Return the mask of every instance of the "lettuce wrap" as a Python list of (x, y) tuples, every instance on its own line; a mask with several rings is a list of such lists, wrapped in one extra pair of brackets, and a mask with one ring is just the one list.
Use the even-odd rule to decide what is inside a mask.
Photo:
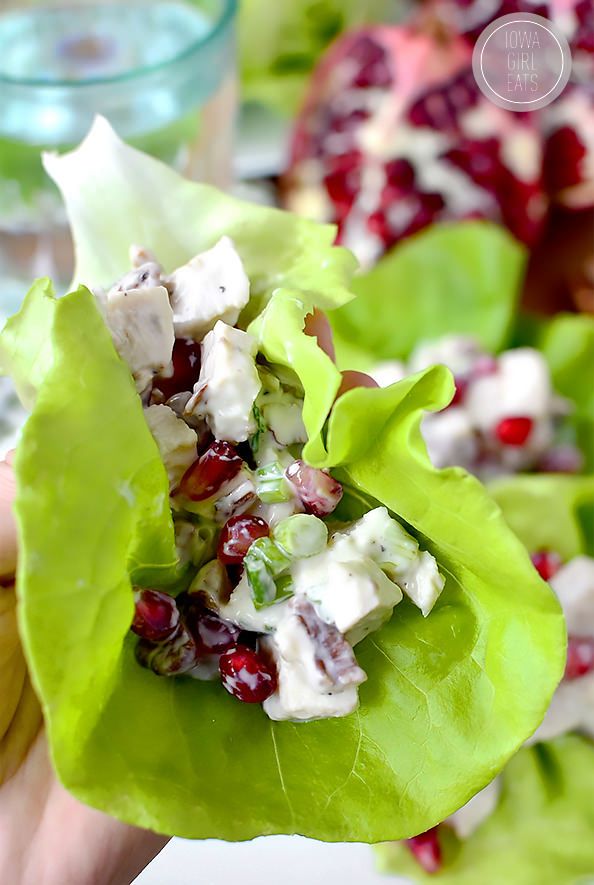
[[(335, 400), (342, 376), (316, 340), (303, 334), (305, 318), (316, 307), (330, 311), (350, 300), (351, 255), (332, 246), (334, 231), (275, 210), (252, 206), (181, 178), (167, 168), (121, 143), (105, 122), (100, 120), (84, 143), (70, 155), (46, 158), (46, 166), (63, 193), (76, 245), (76, 291), (55, 300), (49, 281), (38, 281), (0, 338), (0, 360), (32, 410), (15, 457), (20, 556), (17, 580), (22, 641), (34, 686), (42, 703), (54, 768), (67, 789), (81, 800), (127, 822), (183, 837), (239, 840), (272, 833), (299, 833), (325, 840), (376, 841), (410, 836), (441, 820), (490, 781), (542, 719), (564, 667), (565, 633), (559, 605), (480, 483), (459, 469), (436, 471), (429, 462), (418, 427), (424, 410), (442, 408), (452, 396), (452, 378), (442, 366), (424, 371), (386, 389), (354, 389)], [(308, 435), (302, 456), (314, 467), (332, 468), (344, 487), (340, 518), (354, 519), (378, 502), (383, 503), (438, 560), (447, 584), (429, 618), (404, 601), (393, 618), (358, 647), (358, 657), (370, 680), (361, 687), (359, 712), (345, 718), (301, 724), (268, 721), (259, 707), (242, 706), (211, 683), (159, 679), (136, 664), (130, 628), (134, 609), (132, 586), (174, 587), (179, 580), (166, 474), (128, 368), (117, 354), (94, 297), (84, 285), (108, 285), (126, 270), (126, 251), (132, 242), (154, 249), (168, 270), (213, 244), (222, 233), (232, 236), (252, 284), (252, 298), (241, 320), (256, 340), (261, 356), (299, 381), (304, 393), (303, 419)]]
[(525, 317), (519, 311), (518, 301), (526, 262), (526, 252), (506, 231), (490, 223), (470, 221), (457, 223), (434, 225), (398, 245), (370, 271), (355, 278), (352, 287), (358, 298), (334, 311), (331, 317), (339, 366), (353, 366), (366, 372), (383, 361), (408, 360), (419, 343), (446, 340), (451, 336), (470, 336), (488, 353), (499, 354), (508, 348), (529, 347), (538, 349), (548, 365), (552, 387), (571, 404), (571, 413), (565, 417), (560, 442), (576, 443), (583, 456), (582, 470), (589, 473), (594, 467), (594, 400), (591, 373), (594, 362), (594, 318), (586, 315), (558, 315), (552, 319)]
[[(574, 733), (523, 748), (506, 767), (499, 779), (500, 793), (496, 808), (469, 838), (460, 841), (449, 826), (440, 827), (438, 832), (443, 858), (442, 870), (435, 874), (425, 874), (404, 844), (391, 844), (378, 847), (378, 860), (382, 871), (405, 877), (412, 882), (481, 883), (496, 885), (504, 881), (513, 885), (575, 885), (589, 880), (594, 873), (594, 846), (590, 837), (594, 823), (594, 802), (592, 798), (594, 779), (594, 745), (588, 737)], [(519, 477), (496, 484), (493, 491), (510, 524), (530, 551), (542, 549), (555, 550), (565, 561), (581, 554), (594, 554), (594, 477)]]

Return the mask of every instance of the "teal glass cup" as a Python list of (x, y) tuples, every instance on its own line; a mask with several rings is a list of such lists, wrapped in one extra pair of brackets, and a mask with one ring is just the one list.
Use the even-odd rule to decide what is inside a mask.
[(25, 0), (0, 6), (0, 318), (10, 312), (32, 278), (47, 274), (56, 279), (58, 287), (66, 286), (72, 272), (72, 251), (58, 195), (41, 164), (41, 151), (70, 149), (86, 135), (96, 114), (105, 115), (122, 138), (178, 169), (186, 176), (225, 188), (231, 185), (234, 117), (237, 103), (235, 68), (235, 34), (236, 0)]

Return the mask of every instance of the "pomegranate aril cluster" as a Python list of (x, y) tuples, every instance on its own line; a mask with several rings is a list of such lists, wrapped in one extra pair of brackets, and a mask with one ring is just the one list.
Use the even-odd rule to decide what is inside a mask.
[(135, 614), (131, 629), (140, 637), (135, 650), (136, 658), (139, 663), (159, 676), (171, 676), (192, 675), (193, 670), (214, 659), (218, 664), (221, 681), (225, 689), (240, 700), (247, 703), (261, 703), (276, 690), (277, 679), (275, 666), (256, 649), (246, 644), (249, 640), (236, 625), (222, 619), (206, 608), (200, 600), (187, 593), (181, 595), (178, 600), (160, 591), (146, 589), (135, 592)]

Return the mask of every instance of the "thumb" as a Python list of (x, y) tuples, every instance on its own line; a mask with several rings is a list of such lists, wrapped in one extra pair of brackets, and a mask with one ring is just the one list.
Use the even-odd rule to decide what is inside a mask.
[(0, 462), (0, 579), (12, 577), (16, 568), (17, 544), (16, 528), (12, 508), (16, 492), (16, 485), (12, 468), (8, 462)]

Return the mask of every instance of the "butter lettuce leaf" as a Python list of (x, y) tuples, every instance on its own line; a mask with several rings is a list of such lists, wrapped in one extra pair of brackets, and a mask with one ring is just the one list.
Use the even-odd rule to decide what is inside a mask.
[[(166, 478), (129, 374), (116, 353), (89, 290), (82, 288), (54, 304), (50, 335), (51, 357), (15, 462), (19, 486), (17, 511), (21, 548), (18, 581), (24, 649), (43, 706), (54, 765), (65, 786), (81, 800), (133, 824), (192, 838), (246, 839), (262, 834), (299, 832), (323, 840), (375, 841), (407, 836), (432, 826), (490, 780), (541, 720), (563, 668), (565, 634), (558, 604), (480, 484), (460, 470), (435, 471), (428, 460), (418, 427), (424, 410), (441, 407), (452, 397), (453, 379), (439, 366), (383, 390), (354, 390), (340, 398), (327, 419), (341, 379), (332, 362), (302, 330), (311, 307), (347, 303), (351, 260), (346, 252), (329, 248), (329, 231), (272, 210), (243, 205), (210, 189), (184, 182), (159, 164), (123, 146), (102, 123), (78, 153), (49, 162), (64, 191), (78, 253), (78, 279), (106, 284), (125, 269), (127, 245), (135, 241), (153, 248), (168, 267), (186, 260), (224, 233), (232, 233), (260, 302), (249, 326), (266, 358), (296, 375), (304, 389), (309, 462), (336, 469), (346, 487), (343, 516), (383, 501), (438, 559), (448, 582), (434, 612), (426, 619), (407, 601), (398, 606), (390, 623), (358, 647), (357, 654), (370, 679), (362, 686), (360, 711), (346, 718), (303, 724), (270, 722), (259, 707), (240, 704), (216, 684), (158, 678), (134, 662), (132, 583), (166, 586), (174, 571)], [(13, 356), (29, 351), (29, 325), (22, 323), (23, 341), (11, 344)]]
[(451, 829), (444, 827), (440, 836), (444, 860), (443, 872), (425, 875), (411, 856), (406, 846), (400, 843), (382, 846), (378, 850), (380, 870), (411, 882), (451, 885), (502, 885), (588, 885), (594, 874), (594, 800), (594, 744), (586, 738), (574, 734), (522, 749), (501, 774), (501, 798), (495, 811), (470, 839), (460, 844)]
[(450, 334), (472, 334), (490, 351), (499, 350), (506, 341), (512, 325), (526, 260), (525, 250), (502, 227), (482, 221), (467, 221), (432, 226), (399, 244), (371, 270), (355, 278), (352, 287), (358, 298), (332, 315), (338, 361), (342, 368), (366, 369), (383, 360), (407, 358), (417, 343)]
[[(584, 885), (594, 874), (594, 844), (590, 836), (594, 825), (594, 744), (588, 737), (572, 734), (522, 749), (507, 765), (500, 777), (501, 792), (497, 807), (487, 820), (466, 840), (460, 841), (449, 826), (440, 827), (439, 838), (443, 853), (443, 868), (438, 874), (426, 875), (403, 843), (383, 844), (377, 850), (379, 867), (384, 871), (419, 883), (436, 881), (448, 885), (499, 885), (504, 882), (516, 885)], [(566, 561), (580, 554), (594, 555), (594, 477), (524, 476), (500, 481), (491, 488), (509, 523), (530, 552), (545, 549), (556, 551)]]
[(578, 442), (586, 460), (586, 469), (594, 470), (594, 385), (592, 376), (594, 371), (594, 317), (583, 315), (568, 315), (557, 316), (543, 328), (538, 344), (549, 364), (555, 389), (573, 403), (575, 410), (570, 419), (574, 426)]

